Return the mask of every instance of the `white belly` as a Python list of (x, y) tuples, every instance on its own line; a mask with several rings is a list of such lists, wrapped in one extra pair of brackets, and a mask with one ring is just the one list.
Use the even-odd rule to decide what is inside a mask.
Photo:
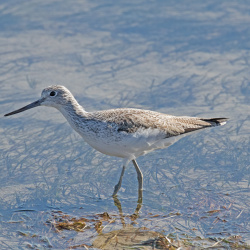
[(102, 136), (91, 133), (85, 134), (81, 134), (85, 141), (94, 148), (104, 154), (117, 157), (134, 159), (139, 156), (144, 155), (156, 149), (164, 148), (169, 146), (173, 144), (174, 142), (178, 140), (177, 137), (165, 138), (165, 134), (158, 130), (154, 129), (142, 129), (134, 133), (118, 132), (112, 135), (103, 133)]

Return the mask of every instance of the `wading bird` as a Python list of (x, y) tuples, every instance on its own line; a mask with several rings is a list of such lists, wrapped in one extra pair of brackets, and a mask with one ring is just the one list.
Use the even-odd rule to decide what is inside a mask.
[(60, 111), (75, 131), (80, 134), (87, 143), (94, 148), (104, 154), (123, 158), (123, 166), (120, 178), (118, 184), (115, 186), (113, 196), (117, 194), (121, 186), (123, 175), (126, 167), (131, 160), (137, 172), (137, 176), (139, 184), (139, 190), (143, 189), (143, 175), (136, 161), (137, 157), (144, 155), (154, 150), (168, 147), (181, 138), (191, 132), (213, 126), (224, 125), (228, 119), (226, 118), (210, 118), (212, 119), (194, 117), (169, 115), (148, 110), (126, 108), (114, 109), (92, 112), (87, 112), (76, 100), (69, 90), (63, 86), (56, 85), (45, 88), (42, 92), (40, 99), (24, 107), (4, 115), (6, 116), (13, 115), (38, 106), (43, 106), (54, 107)]

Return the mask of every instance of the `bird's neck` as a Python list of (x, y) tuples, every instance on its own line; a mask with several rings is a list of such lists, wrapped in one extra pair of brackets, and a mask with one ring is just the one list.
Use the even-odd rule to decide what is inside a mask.
[(72, 127), (72, 128), (78, 132), (79, 132), (79, 126), (83, 125), (85, 119), (86, 120), (88, 117), (88, 112), (84, 110), (84, 108), (73, 98), (72, 98), (68, 101), (67, 105), (61, 105), (58, 109), (63, 115), (67, 120)]

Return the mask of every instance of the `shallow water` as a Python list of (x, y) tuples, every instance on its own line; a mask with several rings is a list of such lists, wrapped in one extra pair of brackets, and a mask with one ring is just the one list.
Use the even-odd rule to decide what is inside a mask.
[[(39, 0), (25, 3), (15, 0), (0, 2), (0, 101), (1, 105), (0, 162), (1, 173), (0, 180), (0, 249), (53, 248), (58, 249), (85, 244), (89, 246), (99, 239), (100, 233), (92, 224), (82, 232), (64, 230), (58, 234), (54, 227), (54, 213), (60, 212), (72, 217), (83, 217), (90, 219), (106, 211), (116, 222), (108, 222), (101, 232), (105, 234), (121, 229), (126, 224), (139, 229), (145, 228), (150, 232), (156, 232), (166, 236), (170, 234), (179, 239), (189, 240), (195, 246), (213, 246), (219, 238), (240, 237), (243, 242), (250, 244), (249, 206), (250, 202), (249, 177), (249, 106), (250, 102), (249, 67), (250, 6), (242, 1), (188, 1), (125, 1), (73, 1)], [(149, 109), (170, 114), (209, 117), (229, 117), (230, 121), (224, 126), (210, 129), (185, 137), (167, 149), (156, 151), (137, 159), (144, 175), (143, 205), (138, 209), (137, 179), (132, 163), (126, 170), (121, 191), (117, 194), (121, 205), (117, 205), (111, 196), (121, 170), (121, 160), (101, 154), (92, 149), (72, 130), (58, 111), (41, 107), (10, 117), (2, 117), (7, 113), (38, 99), (43, 88), (52, 84), (60, 84), (69, 88), (83, 107), (89, 111), (123, 107), (132, 107)], [(134, 220), (128, 216), (135, 213), (136, 207), (140, 215)], [(215, 242), (201, 242), (197, 239), (214, 238)]]

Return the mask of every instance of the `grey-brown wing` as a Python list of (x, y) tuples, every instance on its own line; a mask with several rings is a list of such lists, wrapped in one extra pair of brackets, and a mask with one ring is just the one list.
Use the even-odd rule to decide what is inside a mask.
[(212, 118), (210, 119), (193, 117), (181, 116), (174, 116), (156, 112), (147, 110), (133, 109), (114, 109), (97, 112), (95, 112), (95, 116), (107, 122), (116, 124), (118, 132), (135, 133), (139, 129), (157, 129), (165, 132), (166, 138), (169, 137), (191, 132), (201, 129), (214, 126), (222, 125), (229, 119), (225, 118)]

